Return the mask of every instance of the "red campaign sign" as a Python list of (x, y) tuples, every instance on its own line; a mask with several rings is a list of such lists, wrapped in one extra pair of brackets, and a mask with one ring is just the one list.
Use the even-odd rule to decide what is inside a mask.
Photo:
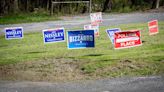
[(154, 20), (149, 22), (148, 23), (149, 31), (149, 35), (157, 34), (158, 32), (158, 20)]
[(142, 45), (142, 42), (140, 38), (141, 38), (141, 35), (139, 30), (132, 30), (130, 31), (116, 32), (114, 35), (114, 45), (115, 49), (117, 49), (128, 48)]

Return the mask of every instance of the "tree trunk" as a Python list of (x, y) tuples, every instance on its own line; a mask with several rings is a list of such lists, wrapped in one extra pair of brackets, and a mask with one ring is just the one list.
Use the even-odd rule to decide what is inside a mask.
[(50, 0), (47, 0), (47, 7), (46, 8), (48, 9), (46, 9), (48, 12), (50, 4)]
[(19, 11), (18, 4), (18, 0), (14, 0), (14, 3), (13, 12), (16, 13)]
[(0, 0), (0, 8), (1, 12), (0, 10), (0, 15), (3, 15), (5, 12), (5, 0)]
[(29, 9), (29, 2), (30, 1), (26, 0), (26, 13)]
[(104, 7), (103, 5), (103, 10), (102, 11), (104, 12), (108, 9), (110, 12), (112, 8), (112, 1), (110, 0), (105, 0)]
[(156, 8), (159, 8), (159, 4), (160, 0), (156, 0)]
[(156, 0), (153, 0), (151, 9), (154, 9), (156, 4)]

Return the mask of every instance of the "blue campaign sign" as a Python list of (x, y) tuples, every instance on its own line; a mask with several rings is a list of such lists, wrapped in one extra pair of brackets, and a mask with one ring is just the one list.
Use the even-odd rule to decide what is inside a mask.
[(12, 28), (5, 28), (5, 37), (7, 40), (12, 39), (19, 39), (23, 38), (23, 28), (21, 27), (14, 27)]
[(112, 43), (113, 45), (114, 43), (114, 33), (116, 32), (120, 32), (122, 30), (119, 28), (115, 28), (113, 29), (109, 29), (106, 31)]
[(68, 35), (67, 38), (68, 36), (67, 42), (68, 48), (71, 49), (86, 48), (94, 48), (95, 47), (95, 43), (94, 30), (82, 30), (78, 31), (68, 31), (67, 34)]
[(48, 43), (61, 42), (65, 41), (65, 35), (64, 28), (58, 28), (56, 29), (47, 29), (42, 31), (43, 33), (43, 37), (44, 43)]

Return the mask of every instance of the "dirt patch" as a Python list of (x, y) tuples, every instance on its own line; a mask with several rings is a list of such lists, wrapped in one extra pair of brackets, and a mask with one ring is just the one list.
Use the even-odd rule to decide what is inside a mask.
[[(107, 78), (112, 78), (132, 75), (133, 76), (142, 75), (156, 74), (151, 70), (155, 70), (158, 71), (157, 66), (152, 65), (146, 62), (141, 62), (133, 60), (122, 60), (114, 61), (115, 63), (110, 64), (106, 65), (103, 67), (97, 67), (94, 72), (87, 73), (82, 67), (91, 61), (88, 61), (79, 59), (79, 60), (68, 58), (60, 58), (56, 59), (47, 59), (36, 61), (23, 62), (15, 64), (0, 66), (0, 80), (5, 80), (32, 81), (44, 81), (57, 82), (76, 81), (80, 81), (88, 79), (90, 80), (104, 78), (109, 77)], [(106, 62), (111, 62), (110, 60), (108, 61), (103, 61)], [(91, 62), (95, 63), (94, 61)]]
[(98, 78), (105, 77), (115, 78), (116, 77), (131, 76), (137, 76), (137, 73), (139, 73), (135, 71), (139, 71), (145, 68), (145, 67), (149, 67), (147, 68), (151, 67), (150, 65), (145, 62), (138, 62), (134, 60), (122, 60), (120, 61), (114, 61), (118, 63), (116, 63), (102, 68), (96, 70), (94, 73), (93, 73), (89, 75), (94, 76)]
[(62, 58), (60, 59), (48, 59), (37, 61), (24, 62), (16, 64), (7, 65), (3, 66), (0, 66), (0, 76), (1, 74), (0, 80), (20, 80), (37, 81), (62, 81), (77, 80), (81, 80), (87, 78), (85, 77), (84, 77), (83, 73), (79, 68), (80, 60), (66, 59)]

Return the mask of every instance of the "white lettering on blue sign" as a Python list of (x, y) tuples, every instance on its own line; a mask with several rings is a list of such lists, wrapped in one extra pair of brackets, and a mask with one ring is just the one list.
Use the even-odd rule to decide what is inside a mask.
[(91, 35), (85, 35), (81, 36), (70, 36), (69, 38), (70, 42), (85, 41), (93, 41), (93, 36)]
[(95, 47), (95, 43), (94, 38), (95, 37), (94, 30), (81, 30), (79, 31), (68, 31), (68, 39), (67, 44), (69, 49), (73, 49), (84, 48), (94, 48)]
[(10, 28), (5, 28), (5, 38), (8, 39), (19, 39), (23, 38), (23, 28), (21, 27), (14, 27)]
[(115, 28), (113, 29), (109, 29), (106, 31), (112, 43), (113, 45), (114, 43), (114, 35), (116, 32), (120, 32), (122, 30), (119, 28)]
[(64, 33), (62, 32), (60, 32), (58, 33), (46, 34), (45, 35), (44, 34), (45, 38), (58, 37), (64, 36)]
[(55, 29), (51, 29), (43, 30), (43, 37), (44, 43), (48, 43), (61, 42), (65, 41), (65, 37), (64, 28), (59, 28)]
[(14, 30), (10, 32), (5, 33), (8, 35), (11, 35), (22, 34), (22, 33), (21, 29), (20, 31), (16, 31)]

